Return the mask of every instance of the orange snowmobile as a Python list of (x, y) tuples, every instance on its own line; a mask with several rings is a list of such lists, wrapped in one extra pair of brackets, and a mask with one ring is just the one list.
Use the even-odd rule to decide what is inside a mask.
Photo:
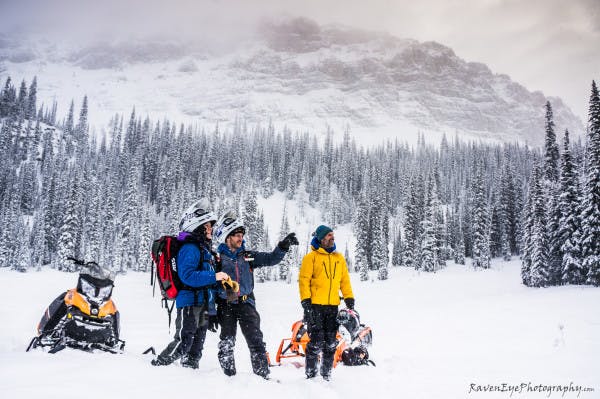
[(38, 324), (38, 335), (32, 339), (27, 349), (42, 347), (50, 348), (48, 353), (55, 353), (67, 347), (91, 351), (97, 349), (113, 353), (120, 353), (124, 348), (125, 342), (119, 339), (119, 313), (115, 304), (111, 298), (114, 281), (114, 273), (102, 268), (95, 262), (85, 262), (70, 258), (77, 265), (82, 266), (78, 280), (77, 287), (62, 293), (49, 305)]
[[(334, 357), (333, 368), (341, 361), (347, 365), (371, 364), (375, 365), (373, 361), (368, 359), (368, 353), (366, 349), (372, 342), (372, 332), (371, 328), (360, 323), (359, 315), (356, 311), (348, 309), (341, 309), (338, 313), (337, 320), (340, 326), (337, 335), (338, 345)], [(300, 357), (305, 357), (306, 351), (306, 346), (310, 340), (304, 321), (298, 320), (292, 324), (292, 336), (281, 340), (275, 359), (275, 364), (270, 365), (281, 365), (281, 359), (286, 359)], [(292, 363), (297, 367), (302, 367), (302, 363), (297, 362)]]

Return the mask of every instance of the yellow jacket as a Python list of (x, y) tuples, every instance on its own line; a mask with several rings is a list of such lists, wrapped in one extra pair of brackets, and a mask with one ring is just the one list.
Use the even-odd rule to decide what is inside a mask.
[(354, 298), (351, 286), (349, 274), (346, 262), (342, 254), (338, 252), (329, 253), (322, 248), (315, 249), (312, 245), (312, 251), (305, 255), (303, 259), (299, 274), (299, 288), (301, 301), (308, 298), (311, 299), (312, 304), (325, 305), (340, 305), (339, 291), (341, 291), (344, 298)]

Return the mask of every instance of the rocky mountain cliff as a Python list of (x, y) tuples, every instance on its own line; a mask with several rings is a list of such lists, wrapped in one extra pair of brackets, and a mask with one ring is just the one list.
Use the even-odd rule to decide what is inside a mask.
[(41, 83), (40, 98), (55, 98), (66, 107), (72, 98), (90, 97), (92, 122), (105, 123), (114, 112), (127, 112), (132, 107), (153, 117), (195, 122), (206, 125), (242, 118), (250, 124), (272, 122), (295, 130), (321, 132), (329, 126), (339, 133), (347, 129), (361, 142), (372, 142), (384, 138), (412, 139), (421, 131), (426, 137), (441, 133), (504, 141), (520, 141), (535, 145), (542, 142), (544, 127), (544, 104), (548, 100), (553, 104), (556, 127), (559, 134), (566, 128), (576, 134), (585, 131), (582, 122), (560, 99), (528, 90), (505, 75), (494, 74), (485, 64), (464, 61), (449, 48), (438, 43), (401, 39), (386, 34), (333, 26), (321, 26), (307, 19), (294, 19), (281, 23), (264, 23), (253, 36), (232, 49), (221, 48), (217, 51), (205, 41), (135, 40), (78, 45), (4, 36), (0, 40), (0, 73), (16, 80), (37, 75)]

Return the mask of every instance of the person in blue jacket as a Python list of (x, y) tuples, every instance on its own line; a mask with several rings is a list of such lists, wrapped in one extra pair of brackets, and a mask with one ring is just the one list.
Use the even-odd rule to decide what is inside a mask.
[(232, 376), (236, 374), (234, 351), (238, 323), (245, 338), (250, 351), (252, 368), (254, 373), (269, 380), (269, 367), (263, 335), (260, 326), (260, 316), (257, 311), (254, 293), (254, 285), (253, 268), (275, 265), (283, 259), (291, 245), (299, 245), (294, 233), (288, 234), (277, 246), (272, 252), (247, 251), (245, 247), (244, 237), (246, 230), (243, 224), (237, 219), (233, 213), (229, 212), (221, 217), (215, 228), (215, 238), (219, 244), (217, 251), (220, 257), (220, 266), (222, 271), (226, 273), (239, 284), (239, 291), (235, 293), (228, 292), (221, 286), (218, 291), (217, 306), (217, 315), (219, 324), (221, 328), (218, 356), (221, 367), (227, 376)]
[(178, 236), (181, 245), (176, 257), (178, 275), (184, 286), (179, 292), (176, 298), (177, 313), (175, 339), (151, 363), (156, 366), (167, 365), (180, 358), (183, 367), (197, 368), (201, 357), (207, 330), (212, 321), (211, 330), (216, 331), (216, 285), (218, 281), (230, 279), (226, 272), (215, 272), (215, 259), (211, 250), (212, 228), (216, 221), (214, 213), (209, 210), (209, 204), (207, 200), (203, 199), (194, 204), (186, 210), (180, 222), (180, 232)]

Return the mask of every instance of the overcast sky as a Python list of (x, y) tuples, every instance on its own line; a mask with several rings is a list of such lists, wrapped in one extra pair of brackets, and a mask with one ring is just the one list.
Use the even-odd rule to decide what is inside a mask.
[(437, 41), (452, 48), (458, 56), (466, 60), (486, 63), (495, 73), (504, 73), (531, 90), (541, 90), (547, 95), (562, 97), (575, 113), (586, 120), (591, 79), (600, 80), (600, 0), (330, 0), (100, 0), (96, 1), (74, 0), (0, 0), (0, 31), (8, 31), (36, 26), (42, 26), (49, 31), (81, 32), (81, 28), (91, 36), (147, 31), (172, 35), (180, 33), (206, 35), (211, 31), (214, 36), (235, 38), (243, 34), (261, 17), (294, 16), (305, 16), (324, 24), (337, 23), (371, 30), (386, 31), (398, 37)]

